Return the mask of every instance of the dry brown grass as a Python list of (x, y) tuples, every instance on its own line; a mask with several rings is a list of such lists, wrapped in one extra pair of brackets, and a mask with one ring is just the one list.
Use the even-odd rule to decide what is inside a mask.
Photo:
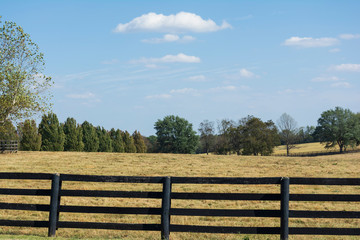
[[(302, 158), (237, 156), (153, 154), (82, 153), (26, 152), (20, 152), (16, 154), (6, 154), (0, 155), (1, 172), (30, 172), (107, 175), (148, 176), (220, 177), (325, 177), (356, 178), (360, 176), (360, 153), (339, 155)], [(170, 220), (175, 224), (246, 226), (280, 226), (280, 219), (264, 218), (239, 218), (199, 217), (183, 217), (177, 216)], [(172, 207), (187, 208), (204, 208), (253, 209), (280, 209), (279, 202), (251, 201), (196, 201), (172, 200)], [(91, 237), (104, 238), (141, 239), (159, 239), (160, 233), (125, 231), (93, 230), (58, 229), (57, 236), (87, 238)], [(160, 207), (161, 200), (97, 198), (81, 198), (63, 197), (61, 201), (65, 205), (80, 205), (134, 207)], [(173, 185), (173, 192), (244, 192), (279, 193), (279, 186), (249, 185), (234, 186), (226, 185), (215, 186), (211, 185)], [(63, 221), (90, 221), (132, 223), (160, 223), (160, 216), (145, 216), (90, 214), (62, 213), (59, 219)], [(161, 186), (157, 184), (85, 183), (67, 182), (63, 184), (64, 189), (132, 190), (155, 191), (161, 191)], [(359, 227), (360, 220), (344, 219), (290, 219), (290, 226), (299, 227)], [(292, 202), (289, 209), (314, 210), (337, 210), (358, 211), (360, 203), (350, 203)], [(318, 186), (291, 186), (290, 193), (316, 193), (359, 194), (360, 187)], [(45, 220), (49, 217), (46, 213), (0, 210), (0, 219)], [(245, 235), (239, 235), (172, 233), (171, 239), (242, 239)], [(50, 188), (50, 181), (25, 181), (9, 180), (0, 180), (0, 187)], [(43, 237), (47, 234), (47, 229), (37, 229), (0, 227), (0, 234), (35, 234)], [(0, 202), (10, 202), (49, 203), (49, 198), (39, 197), (13, 196), (0, 196)], [(259, 236), (251, 235), (249, 239), (278, 239), (278, 236)], [(309, 236), (291, 236), (291, 239), (309, 239)], [(338, 239), (338, 237), (317, 237), (314, 239)], [(357, 239), (354, 237), (342, 237), (342, 239)]]

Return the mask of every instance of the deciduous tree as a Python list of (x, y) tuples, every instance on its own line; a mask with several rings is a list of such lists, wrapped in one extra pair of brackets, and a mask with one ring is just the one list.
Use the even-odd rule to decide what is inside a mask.
[(198, 143), (198, 136), (196, 136), (196, 132), (192, 129), (192, 125), (188, 121), (183, 118), (177, 116), (171, 115), (167, 116), (162, 120), (159, 119), (155, 124), (155, 128), (157, 137), (157, 141), (159, 144), (159, 151), (166, 153), (194, 153), (197, 147)]
[(47, 112), (50, 106), (49, 97), (46, 90), (52, 85), (51, 78), (43, 75), (44, 66), (45, 64), (42, 53), (40, 53), (39, 48), (31, 39), (29, 34), (25, 33), (23, 29), (15, 23), (7, 21), (2, 24), (0, 16), (0, 127), (4, 125), (7, 121), (14, 121), (29, 117), (37, 112)]
[(201, 122), (199, 127), (198, 130), (200, 133), (200, 141), (203, 148), (207, 154), (207, 156), (209, 152), (213, 147), (215, 140), (215, 135), (214, 122), (206, 120), (202, 121), (204, 122)]
[(297, 123), (291, 116), (286, 113), (283, 113), (280, 117), (277, 122), (280, 132), (279, 131), (281, 141), (282, 141), (285, 146), (286, 144), (287, 156), (289, 156), (290, 152), (291, 149), (295, 148), (295, 144), (297, 139), (297, 135), (298, 131), (297, 127)]
[(348, 109), (344, 109), (340, 107), (336, 107), (335, 109), (328, 110), (323, 112), (318, 120), (318, 125), (315, 130), (315, 135), (319, 138), (321, 142), (325, 144), (325, 148), (332, 148), (337, 145), (339, 148), (341, 153), (347, 149), (348, 146), (353, 147), (360, 144), (360, 122), (358, 117)]

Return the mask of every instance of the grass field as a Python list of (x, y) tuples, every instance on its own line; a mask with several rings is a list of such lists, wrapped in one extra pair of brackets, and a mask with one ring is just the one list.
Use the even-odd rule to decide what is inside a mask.
[[(337, 146), (333, 148), (329, 149), (325, 149), (324, 146), (324, 144), (322, 144), (319, 142), (314, 142), (316, 143), (311, 143), (297, 144), (293, 145), (295, 146), (294, 148), (290, 150), (290, 154), (301, 153), (323, 152), (331, 151), (331, 152), (335, 151), (339, 151), (339, 147)], [(275, 147), (274, 152), (275, 156), (277, 154), (286, 154), (286, 145), (283, 145)], [(360, 147), (356, 148), (354, 149), (360, 149)], [(351, 148), (347, 150), (354, 150)]]
[[(0, 172), (28, 172), (109, 175), (144, 176), (230, 177), (325, 177), (356, 178), (360, 176), (360, 153), (313, 157), (273, 157), (199, 155), (149, 154), (84, 153), (48, 152), (20, 152), (16, 154), (0, 154)], [(175, 224), (244, 226), (280, 226), (280, 221), (276, 218), (249, 218), (189, 217), (173, 216), (171, 222)], [(59, 229), (56, 235), (64, 238), (131, 239), (159, 239), (160, 233), (124, 231)], [(171, 207), (247, 209), (280, 209), (279, 202), (251, 201), (217, 201), (201, 200), (195, 201), (174, 200)], [(157, 199), (136, 199), (80, 198), (62, 197), (62, 205), (81, 205), (104, 206), (133, 207), (160, 207), (161, 201)], [(59, 219), (63, 221), (90, 221), (132, 223), (160, 223), (160, 216), (143, 216), (119, 215), (62, 213)], [(202, 185), (182, 185), (174, 185), (173, 192), (242, 192), (279, 193), (279, 187), (245, 185), (240, 187), (227, 185), (216, 186)], [(157, 184), (116, 184), (80, 183), (70, 182), (63, 185), (63, 189), (132, 190), (155, 191), (161, 191), (161, 186)], [(360, 226), (360, 221), (351, 219), (290, 219), (290, 227), (356, 227)], [(289, 209), (310, 210), (359, 211), (360, 203), (292, 202)], [(360, 187), (347, 187), (335, 186), (331, 187), (311, 186), (291, 186), (290, 193), (317, 193), (360, 194)], [(0, 210), (0, 219), (47, 220), (47, 213)], [(171, 233), (171, 239), (243, 239), (245, 235)], [(23, 186), (24, 181), (10, 180), (0, 180), (0, 187), (15, 188), (50, 188), (50, 182), (28, 180)], [(48, 229), (40, 229), (0, 227), (0, 235), (14, 234), (46, 236)], [(0, 202), (20, 202), (49, 204), (49, 198), (39, 197), (13, 196), (0, 196)], [(278, 239), (280, 236), (263, 236), (249, 235), (250, 239)], [(339, 239), (339, 237), (324, 236), (311, 239)], [(309, 236), (291, 236), (290, 239), (309, 239)], [(358, 239), (355, 237), (341, 237), (341, 239)]]

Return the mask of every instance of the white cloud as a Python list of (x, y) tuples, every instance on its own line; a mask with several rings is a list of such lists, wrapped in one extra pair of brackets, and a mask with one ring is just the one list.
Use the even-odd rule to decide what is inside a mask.
[(213, 88), (209, 89), (209, 91), (216, 91), (214, 92), (223, 91), (233, 91), (237, 89), (235, 86), (229, 85), (230, 86), (225, 86)]
[(292, 37), (290, 38), (285, 40), (284, 45), (289, 46), (294, 46), (307, 48), (316, 47), (327, 47), (335, 45), (339, 43), (339, 40), (335, 38), (320, 38), (302, 37), (304, 38), (296, 37)]
[(340, 37), (339, 38), (346, 40), (356, 39), (360, 38), (360, 34), (342, 34), (338, 36)]
[(329, 52), (332, 53), (340, 52), (341, 50), (338, 48), (332, 48), (334, 49), (330, 49)]
[(165, 63), (198, 63), (201, 61), (199, 57), (193, 56), (189, 56), (182, 53), (177, 54), (179, 55), (167, 55), (163, 57), (159, 58), (142, 58), (138, 60), (132, 61), (132, 63), (142, 63), (146, 64)]
[(255, 74), (244, 68), (239, 71), (241, 72), (239, 72), (241, 77), (247, 78), (251, 78), (255, 76)]
[(182, 89), (174, 89), (169, 92), (171, 93), (174, 94), (172, 93), (187, 94), (193, 94), (197, 92), (198, 91), (192, 88), (184, 88)]
[(121, 24), (123, 23), (118, 24), (114, 31), (123, 33), (130, 32), (165, 32), (170, 33), (193, 32), (212, 32), (217, 31), (228, 28), (232, 26), (225, 21), (224, 20), (221, 26), (216, 24), (212, 19), (205, 20), (201, 17), (193, 13), (185, 12), (180, 12), (174, 15), (168, 15), (158, 14), (150, 12), (134, 19), (127, 23)]
[(146, 99), (168, 99), (172, 97), (170, 94), (160, 94), (158, 95), (152, 95), (146, 96)]
[(191, 76), (187, 78), (188, 81), (199, 82), (204, 82), (206, 79), (207, 78), (203, 75), (194, 75), (196, 76)]
[(185, 36), (181, 37), (177, 35), (173, 34), (166, 34), (162, 37), (164, 38), (158, 38), (146, 39), (142, 40), (142, 42), (149, 43), (157, 44), (159, 43), (176, 42), (184, 43), (194, 41), (195, 39), (194, 37), (190, 36)]
[(334, 70), (339, 71), (356, 72), (360, 72), (360, 64), (341, 64), (339, 65), (335, 65), (337, 66), (333, 67)]
[(338, 77), (334, 76), (320, 76), (322, 77), (317, 77), (312, 79), (312, 82), (333, 82), (341, 80)]
[(351, 85), (347, 82), (338, 82), (331, 84), (331, 87), (338, 87), (349, 88), (350, 86)]

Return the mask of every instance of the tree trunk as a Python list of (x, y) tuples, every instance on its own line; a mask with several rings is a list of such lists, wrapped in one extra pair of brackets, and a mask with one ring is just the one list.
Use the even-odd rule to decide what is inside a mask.
[(287, 156), (289, 156), (289, 152), (290, 148), (288, 143), (286, 146), (287, 150)]

